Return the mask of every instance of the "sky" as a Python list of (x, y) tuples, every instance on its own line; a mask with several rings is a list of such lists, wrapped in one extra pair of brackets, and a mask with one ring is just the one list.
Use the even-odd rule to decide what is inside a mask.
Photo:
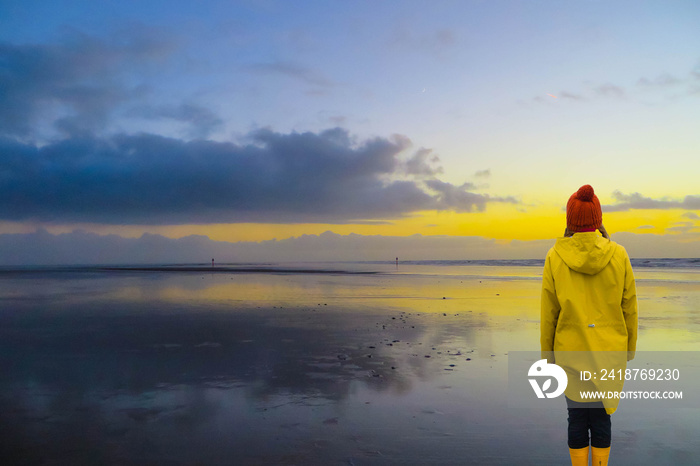
[(156, 234), (172, 240), (198, 234), (217, 242), (262, 242), (331, 234), (371, 237), (471, 237), (506, 248), (514, 242), (551, 240), (564, 232), (566, 200), (582, 185), (591, 183), (602, 204), (606, 229), (644, 247), (638, 255), (700, 257), (700, 49), (700, 4), (695, 1), (300, 1), (2, 1), (0, 8), (0, 235), (67, 234), (75, 232), (133, 238)]

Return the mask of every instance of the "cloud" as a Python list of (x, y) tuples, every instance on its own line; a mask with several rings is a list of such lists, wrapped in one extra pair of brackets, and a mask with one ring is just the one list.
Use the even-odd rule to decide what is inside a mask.
[(621, 98), (625, 97), (625, 91), (622, 87), (614, 85), (615, 84), (606, 83), (605, 84), (599, 85), (593, 88), (593, 92), (598, 96), (605, 97), (610, 97)]
[(558, 94), (557, 93), (557, 98), (568, 100), (578, 101), (582, 101), (586, 100), (582, 95), (569, 92), (565, 91), (563, 91)]
[(403, 170), (399, 156), (411, 144), (407, 137), (377, 138), (356, 142), (344, 129), (337, 128), (320, 132), (282, 134), (267, 130), (258, 130), (248, 135), (249, 143), (242, 145), (202, 140), (186, 141), (149, 134), (72, 138), (39, 147), (7, 139), (0, 139), (0, 198), (7, 200), (0, 205), (0, 218), (15, 221), (28, 220), (117, 224), (193, 224), (239, 222), (303, 223), (308, 222), (347, 222), (351, 220), (391, 220), (420, 210), (451, 209), (462, 211), (483, 210), (487, 202), (516, 202), (510, 198), (491, 197), (469, 192), (470, 185), (456, 186), (439, 181), (390, 181)]
[(276, 61), (265, 63), (256, 63), (248, 65), (246, 69), (251, 72), (263, 75), (276, 75), (285, 76), (305, 83), (315, 87), (328, 88), (334, 86), (334, 82), (322, 75), (318, 72), (301, 64), (288, 61)]
[(429, 176), (431, 177), (443, 173), (443, 168), (440, 166), (435, 166), (440, 160), (438, 156), (432, 154), (432, 149), (421, 148), (409, 159), (405, 163), (406, 174), (422, 176)]
[(348, 120), (347, 116), (337, 115), (336, 116), (332, 116), (328, 117), (328, 121), (333, 124), (336, 125), (344, 125)]
[(667, 73), (665, 73), (660, 75), (655, 78), (651, 79), (643, 77), (638, 80), (637, 85), (641, 87), (652, 88), (664, 88), (678, 85), (683, 83), (683, 80), (676, 77)]
[(487, 202), (503, 202), (507, 203), (518, 204), (518, 201), (512, 197), (491, 197), (486, 194), (478, 194), (469, 191), (476, 187), (471, 183), (466, 183), (460, 186), (456, 186), (436, 179), (424, 181), (431, 190), (437, 192), (436, 200), (438, 209), (451, 209), (460, 212), (484, 211)]
[(502, 244), (492, 239), (480, 237), (415, 235), (404, 237), (375, 235), (369, 236), (355, 234), (341, 235), (328, 231), (320, 235), (305, 235), (279, 240), (234, 243), (213, 241), (203, 236), (194, 235), (178, 239), (167, 238), (159, 235), (145, 234), (139, 238), (125, 238), (115, 235), (103, 236), (83, 231), (53, 235), (44, 230), (28, 234), (0, 234), (0, 265), (61, 264), (190, 263), (205, 263), (214, 257), (218, 263), (237, 262), (347, 260), (392, 260), (397, 256), (403, 260), (454, 259), (459, 258), (472, 259), (543, 258), (554, 241), (513, 242), (509, 244)]
[(443, 59), (446, 53), (454, 49), (458, 42), (457, 38), (454, 32), (449, 29), (442, 29), (425, 32), (421, 32), (406, 24), (399, 24), (393, 32), (389, 40), (389, 46), (394, 48), (427, 54), (432, 57)]
[[(582, 94), (566, 91), (561, 91), (555, 94), (547, 93), (545, 98), (545, 96), (537, 96), (532, 98), (532, 102), (537, 104), (550, 105), (555, 104), (559, 101), (584, 102), (589, 100)], [(527, 102), (522, 102), (520, 103), (527, 106)]]
[(680, 216), (694, 220), (699, 220), (700, 218), (700, 217), (698, 214), (691, 212), (687, 212), (683, 214)]
[(484, 169), (486, 170), (482, 170), (475, 172), (474, 176), (478, 178), (488, 178), (491, 176), (491, 172), (490, 169)]
[(700, 78), (700, 74), (696, 68), (690, 71), (686, 76), (679, 77), (668, 73), (663, 73), (651, 79), (646, 77), (640, 78), (637, 83), (637, 88), (641, 91), (651, 92), (654, 91), (666, 91), (668, 98), (674, 99), (679, 97), (697, 94), (700, 90), (698, 86), (698, 81)]
[(673, 227), (666, 228), (665, 233), (671, 233), (675, 234), (680, 233), (687, 233), (692, 232), (696, 228), (692, 222), (675, 222)]
[(164, 105), (155, 107), (151, 106), (141, 106), (132, 109), (128, 112), (129, 116), (140, 117), (146, 119), (170, 119), (189, 124), (190, 128), (189, 135), (195, 138), (205, 138), (214, 131), (218, 130), (222, 127), (224, 122), (220, 117), (210, 110), (204, 107), (195, 104), (187, 103), (176, 106)]
[(700, 209), (700, 196), (692, 195), (685, 196), (684, 200), (671, 200), (666, 198), (659, 200), (644, 196), (637, 192), (629, 194), (625, 194), (616, 190), (612, 194), (616, 201), (616, 204), (608, 205), (603, 205), (602, 208), (605, 212), (610, 212), (627, 211), (633, 209), (682, 209), (695, 210)]
[(448, 29), (442, 29), (435, 31), (430, 34), (420, 37), (420, 41), (422, 46), (428, 49), (436, 51), (440, 51), (445, 49), (454, 47), (456, 45), (457, 41), (456, 37), (453, 31)]
[[(177, 239), (167, 238), (159, 235), (145, 234), (139, 238), (125, 238), (115, 235), (103, 236), (82, 231), (53, 235), (44, 230), (28, 234), (0, 234), (0, 265), (68, 264), (207, 263), (214, 257), (217, 263), (237, 262), (359, 260), (393, 260), (398, 257), (402, 260), (444, 260), (543, 259), (554, 243), (554, 239), (501, 242), (488, 238), (473, 236), (441, 236), (437, 235), (387, 236), (377, 235), (367, 236), (355, 234), (341, 235), (328, 231), (320, 235), (306, 235), (279, 240), (234, 243), (213, 241), (206, 237), (195, 235)], [(700, 233), (682, 232), (667, 235), (623, 233), (612, 233), (612, 239), (625, 247), (632, 258), (697, 257)]]
[(127, 32), (108, 39), (99, 39), (74, 32), (53, 44), (22, 44), (0, 43), (0, 121), (0, 135), (30, 137), (40, 123), (52, 125), (60, 131), (69, 134), (94, 131), (104, 126), (110, 113), (120, 104), (141, 95), (143, 89), (140, 82), (129, 82), (128, 74), (133, 81), (133, 71), (146, 69), (155, 66), (172, 52), (173, 44), (145, 28), (134, 27)]
[(645, 229), (652, 229), (656, 228), (652, 225), (641, 225), (643, 226), (639, 226), (636, 228), (642, 230)]
[[(608, 82), (596, 83), (589, 81), (584, 81), (585, 90), (577, 92), (563, 90), (555, 94), (540, 95), (533, 97), (531, 101), (538, 104), (552, 104), (560, 100), (575, 102), (589, 102), (604, 99), (615, 99), (619, 100), (638, 99), (648, 96), (648, 91), (672, 91), (678, 95), (668, 97), (674, 98), (683, 95), (690, 95), (700, 92), (700, 87), (696, 86), (700, 79), (700, 71), (696, 68), (683, 77), (678, 77), (669, 73), (662, 73), (653, 78), (643, 77), (639, 78), (635, 85), (625, 87)], [(525, 106), (529, 102), (519, 102)]]

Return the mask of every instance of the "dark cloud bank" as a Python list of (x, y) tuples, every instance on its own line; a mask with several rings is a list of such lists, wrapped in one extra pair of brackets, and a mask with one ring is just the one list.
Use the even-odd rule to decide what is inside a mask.
[[(518, 202), (510, 197), (494, 197), (473, 192), (477, 188), (469, 183), (457, 186), (435, 179), (442, 171), (432, 150), (420, 148), (412, 154), (402, 154), (411, 144), (404, 136), (356, 141), (341, 127), (317, 133), (282, 134), (262, 129), (248, 135), (244, 144), (206, 140), (212, 131), (222, 131), (225, 122), (212, 110), (192, 100), (154, 103), (151, 98), (159, 83), (154, 79), (177, 75), (178, 40), (148, 28), (138, 27), (99, 38), (73, 31), (48, 44), (0, 44), (0, 199), (0, 220), (51, 222), (85, 222), (111, 224), (192, 224), (242, 222), (310, 222), (339, 223), (397, 218), (419, 210), (448, 209), (464, 212), (485, 210), (487, 202)], [(185, 124), (181, 139), (152, 134), (114, 134), (121, 118)], [(288, 75), (320, 87), (333, 85), (299, 64), (276, 62), (253, 67), (251, 71)]]
[[(234, 243), (213, 241), (203, 236), (188, 236), (177, 240), (157, 235), (146, 234), (139, 238), (125, 238), (114, 235), (102, 236), (81, 231), (57, 235), (50, 234), (43, 229), (31, 234), (0, 234), (0, 266), (98, 264), (147, 264), (208, 263), (213, 257), (219, 263), (306, 261), (323, 261), (336, 260), (351, 261), (378, 260), (393, 261), (396, 256), (404, 260), (543, 259), (555, 240), (513, 241), (504, 244), (492, 239), (470, 236), (429, 236), (415, 235), (404, 237), (351, 235), (341, 235), (329, 232), (279, 240)], [(698, 233), (680, 232), (672, 235), (621, 233), (613, 234), (613, 239), (624, 246), (633, 258), (673, 257), (697, 257)]]
[(343, 235), (327, 232), (320, 235), (309, 235), (281, 240), (230, 243), (213, 241), (204, 236), (190, 236), (178, 239), (167, 238), (159, 235), (146, 234), (139, 238), (125, 238), (114, 235), (103, 236), (83, 231), (54, 235), (42, 230), (29, 234), (10, 234), (0, 235), (0, 265), (128, 264), (208, 263), (214, 257), (218, 263), (239, 262), (357, 260), (393, 260), (397, 256), (406, 260), (453, 259), (543, 258), (552, 241), (526, 242), (513, 241), (510, 245), (500, 245), (495, 240), (478, 237), (424, 236), (416, 235), (406, 237)]
[[(109, 137), (74, 137), (39, 147), (7, 138), (0, 140), (0, 197), (5, 200), (0, 205), (0, 218), (13, 221), (34, 220), (54, 222), (92, 222), (110, 224), (189, 224), (247, 222), (345, 222), (354, 220), (396, 218), (418, 210), (449, 209), (466, 212), (484, 209), (488, 202), (516, 203), (516, 199), (495, 197), (470, 192), (471, 184), (458, 186), (420, 176), (433, 174), (422, 157), (413, 157), (406, 163), (398, 157), (411, 143), (404, 137), (376, 138), (356, 143), (344, 129), (337, 128), (318, 133), (281, 134), (268, 130), (259, 130), (247, 136), (250, 142), (244, 145), (202, 140), (185, 141), (150, 134), (120, 135)], [(397, 180), (396, 175), (410, 175), (410, 180)]]

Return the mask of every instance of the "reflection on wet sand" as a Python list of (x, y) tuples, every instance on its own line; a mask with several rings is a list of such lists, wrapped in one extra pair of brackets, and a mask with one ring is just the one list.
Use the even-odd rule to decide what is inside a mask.
[[(536, 270), (518, 271), (476, 267), (449, 274), (310, 275), (236, 274), (207, 273), (46, 276), (34, 279), (2, 279), (0, 288), (5, 306), (0, 316), (0, 407), (3, 438), (0, 442), (0, 458), (36, 464), (514, 464), (526, 453), (529, 462), (564, 463), (567, 459), (565, 413), (537, 413), (507, 409), (507, 351), (538, 349), (539, 283)], [(697, 335), (697, 286), (656, 280), (640, 284), (640, 307), (649, 319), (640, 321), (640, 345), (659, 345), (683, 323), (686, 331)], [(636, 413), (624, 413), (614, 421), (623, 426), (620, 443), (626, 455), (644, 465), (648, 452), (639, 452), (640, 444), (655, 433), (645, 429), (634, 439)], [(670, 445), (673, 454), (684, 464), (689, 445)], [(681, 433), (690, 426), (682, 415), (675, 420)], [(698, 349), (689, 338), (686, 346), (674, 350)]]

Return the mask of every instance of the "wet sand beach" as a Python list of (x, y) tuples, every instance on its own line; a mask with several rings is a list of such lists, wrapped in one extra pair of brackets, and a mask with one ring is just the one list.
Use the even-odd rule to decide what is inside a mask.
[[(558, 411), (508, 406), (508, 352), (539, 350), (540, 266), (437, 266), (373, 264), (315, 264), (212, 270), (184, 267), (177, 273), (157, 267), (145, 268), (6, 271), (0, 276), (0, 433), (0, 464), (175, 464), (339, 464), (568, 464), (565, 404)], [(638, 268), (640, 323), (638, 351), (700, 351), (700, 270)], [(697, 409), (648, 411), (622, 406), (613, 417), (613, 444), (610, 464), (697, 464)]]

